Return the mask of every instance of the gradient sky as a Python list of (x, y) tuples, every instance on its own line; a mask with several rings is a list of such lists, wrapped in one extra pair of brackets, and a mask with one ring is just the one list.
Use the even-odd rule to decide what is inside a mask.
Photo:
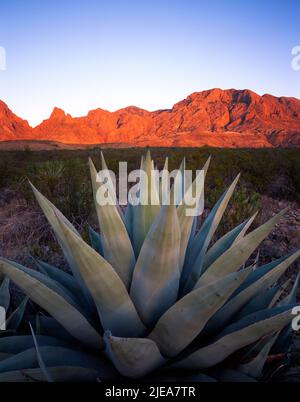
[(74, 116), (85, 115), (87, 111), (98, 107), (114, 110), (131, 104), (151, 110), (169, 107), (193, 92), (215, 87), (228, 88), (249, 88), (261, 94), (270, 93), (276, 95), (300, 97), (300, 73), (291, 69), (291, 49), (300, 43), (300, 0), (179, 0), (16, 0), (0, 0), (0, 45), (7, 49), (7, 71), (0, 71), (0, 98), (17, 114), (35, 126), (49, 116), (54, 106), (60, 107)]

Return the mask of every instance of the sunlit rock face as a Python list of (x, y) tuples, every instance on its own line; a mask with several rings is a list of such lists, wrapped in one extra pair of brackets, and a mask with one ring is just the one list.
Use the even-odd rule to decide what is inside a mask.
[(28, 139), (56, 141), (67, 144), (114, 144), (114, 146), (201, 146), (206, 145), (220, 147), (255, 147), (300, 146), (300, 100), (294, 98), (276, 97), (269, 95), (260, 96), (249, 90), (229, 90), (214, 89), (205, 91), (193, 93), (185, 99), (175, 104), (172, 109), (160, 110), (151, 112), (132, 106), (113, 112), (101, 109), (91, 110), (86, 117), (74, 117), (55, 107), (50, 117), (35, 128), (31, 128), (27, 122), (14, 115), (4, 103), (0, 102), (0, 141)]

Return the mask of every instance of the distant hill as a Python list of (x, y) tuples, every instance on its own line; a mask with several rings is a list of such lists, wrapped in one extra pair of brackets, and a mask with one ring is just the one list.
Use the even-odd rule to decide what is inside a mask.
[[(300, 146), (300, 99), (284, 97), (276, 97), (268, 94), (261, 96), (249, 90), (229, 90), (214, 89), (205, 91), (193, 93), (185, 99), (175, 104), (172, 109), (160, 110), (151, 112), (132, 106), (112, 112), (101, 109), (92, 110), (85, 117), (74, 117), (55, 107), (50, 117), (35, 128), (30, 127), (27, 121), (23, 120), (14, 114), (5, 103), (0, 101), (0, 141), (19, 141), (28, 140), (39, 141), (39, 147), (65, 147), (61, 144), (68, 144), (75, 148), (92, 144), (103, 144), (115, 146), (159, 146), (194, 147), (206, 145), (220, 147), (291, 147)], [(52, 145), (45, 143), (51, 141)]]

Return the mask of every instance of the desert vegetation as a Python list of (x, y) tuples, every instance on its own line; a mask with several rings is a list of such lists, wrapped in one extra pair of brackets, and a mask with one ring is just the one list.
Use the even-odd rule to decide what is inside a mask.
[[(4, 153), (1, 162), (8, 175), (2, 177), (1, 219), (5, 229), (1, 234), (1, 272), (31, 297), (20, 296), (12, 317), (19, 317), (10, 330), (16, 332), (26, 314), (34, 318), (32, 333), (18, 352), (27, 354), (21, 369), (46, 381), (53, 376), (59, 380), (70, 374), (87, 379), (145, 376), (162, 367), (167, 367), (159, 376), (167, 379), (176, 378), (181, 368), (193, 370), (190, 379), (207, 380), (246, 380), (297, 377), (297, 352), (286, 354), (297, 342), (291, 342), (290, 311), (297, 298), (298, 284), (294, 262), (298, 258), (299, 218), (298, 158), (296, 150), (204, 150), (170, 150), (170, 169), (177, 168), (183, 155), (187, 156), (187, 169), (202, 168), (209, 154), (213, 156), (206, 182), (206, 209), (200, 220), (188, 219), (172, 206), (155, 211), (151, 208), (128, 210), (125, 215), (114, 207), (108, 214), (106, 207), (93, 206), (93, 193), (88, 175), (87, 156), (91, 157), (100, 169), (100, 150), (33, 153), (29, 150), (19, 153)], [(118, 160), (127, 160), (132, 168), (139, 166), (139, 151), (133, 150), (107, 150), (105, 154), (110, 168), (117, 170)], [(0, 365), (0, 379), (24, 379), (19, 371), (17, 351)], [(111, 304), (110, 290), (101, 284), (112, 281), (128, 311), (121, 317)], [(210, 298), (213, 309), (202, 307), (203, 319), (198, 329), (191, 317), (198, 314), (194, 306), (195, 299)], [(55, 365), (62, 366), (51, 358), (61, 352), (71, 362), (85, 362), (83, 371), (71, 364), (64, 374)], [(180, 318), (187, 320), (184, 335), (170, 343), (170, 333), (174, 333), (174, 324), (183, 310), (190, 312)], [(143, 299), (152, 282), (158, 292), (150, 307), (145, 305)], [(152, 154), (158, 167), (162, 169), (167, 149), (153, 149)], [(81, 333), (60, 310), (67, 308), (81, 320)], [(48, 224), (38, 210), (27, 181), (28, 177), (46, 197), (34, 189), (35, 197), (47, 218)], [(158, 278), (147, 268), (154, 248)], [(62, 254), (49, 228), (50, 223), (69, 263), (62, 263)], [(32, 364), (40, 347), (50, 369), (46, 370), (39, 358)], [(44, 340), (40, 315), (44, 317), (44, 331), (60, 339)], [(223, 356), (220, 352), (229, 338), (232, 352)], [(94, 165), (90, 162), (94, 194), (97, 188)], [(106, 359), (95, 358), (98, 347), (104, 348)], [(0, 287), (8, 298), (8, 282), (6, 278)], [(150, 153), (143, 164), (145, 170), (151, 169)], [(273, 356), (280, 360), (281, 369), (272, 366)], [(74, 286), (86, 296), (77, 300)], [(40, 295), (46, 292), (57, 308)], [(10, 260), (16, 260), (35, 269), (28, 269)], [(53, 205), (60, 209), (69, 220), (61, 217)], [(92, 307), (96, 302), (99, 318), (94, 315)], [(239, 171), (243, 174), (239, 184), (235, 178)], [(149, 352), (149, 362), (139, 358)], [(103, 276), (100, 282), (95, 279), (101, 270)], [(278, 212), (288, 205), (291, 211)], [(15, 338), (16, 345), (23, 344), (20, 338)], [(284, 226), (280, 226), (280, 218), (286, 219)], [(174, 281), (171, 290), (166, 284)], [(8, 234), (13, 228), (15, 238)], [(159, 270), (160, 264), (164, 264), (164, 271)], [(14, 154), (14, 164), (4, 163), (12, 160)], [(159, 276), (163, 271), (170, 276)], [(119, 338), (127, 337), (126, 344)], [(236, 334), (241, 341), (235, 343)], [(177, 267), (181, 274), (176, 277)], [(141, 219), (145, 213), (148, 220)], [(252, 232), (247, 235), (250, 224)], [(24, 309), (29, 304), (29, 313)], [(108, 365), (107, 356), (113, 365)], [(96, 349), (91, 355), (90, 348)]]

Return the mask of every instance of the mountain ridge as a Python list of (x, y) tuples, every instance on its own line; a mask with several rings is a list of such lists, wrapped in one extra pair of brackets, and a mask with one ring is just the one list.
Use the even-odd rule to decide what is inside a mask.
[(111, 112), (100, 108), (89, 111), (86, 116), (74, 117), (59, 108), (55, 107), (49, 118), (45, 120), (39, 125), (33, 128), (27, 122), (14, 114), (4, 102), (0, 101), (0, 141), (34, 140), (39, 141), (54, 141), (66, 144), (80, 144), (84, 145), (97, 144), (128, 144), (128, 146), (201, 146), (205, 145), (223, 147), (275, 147), (280, 146), (287, 147), (300, 146), (300, 100), (292, 97), (277, 97), (267, 94), (261, 96), (248, 89), (240, 90), (232, 89), (224, 90), (215, 88), (209, 90), (193, 93), (186, 98), (174, 104), (172, 108), (150, 111), (134, 106), (130, 106)]

